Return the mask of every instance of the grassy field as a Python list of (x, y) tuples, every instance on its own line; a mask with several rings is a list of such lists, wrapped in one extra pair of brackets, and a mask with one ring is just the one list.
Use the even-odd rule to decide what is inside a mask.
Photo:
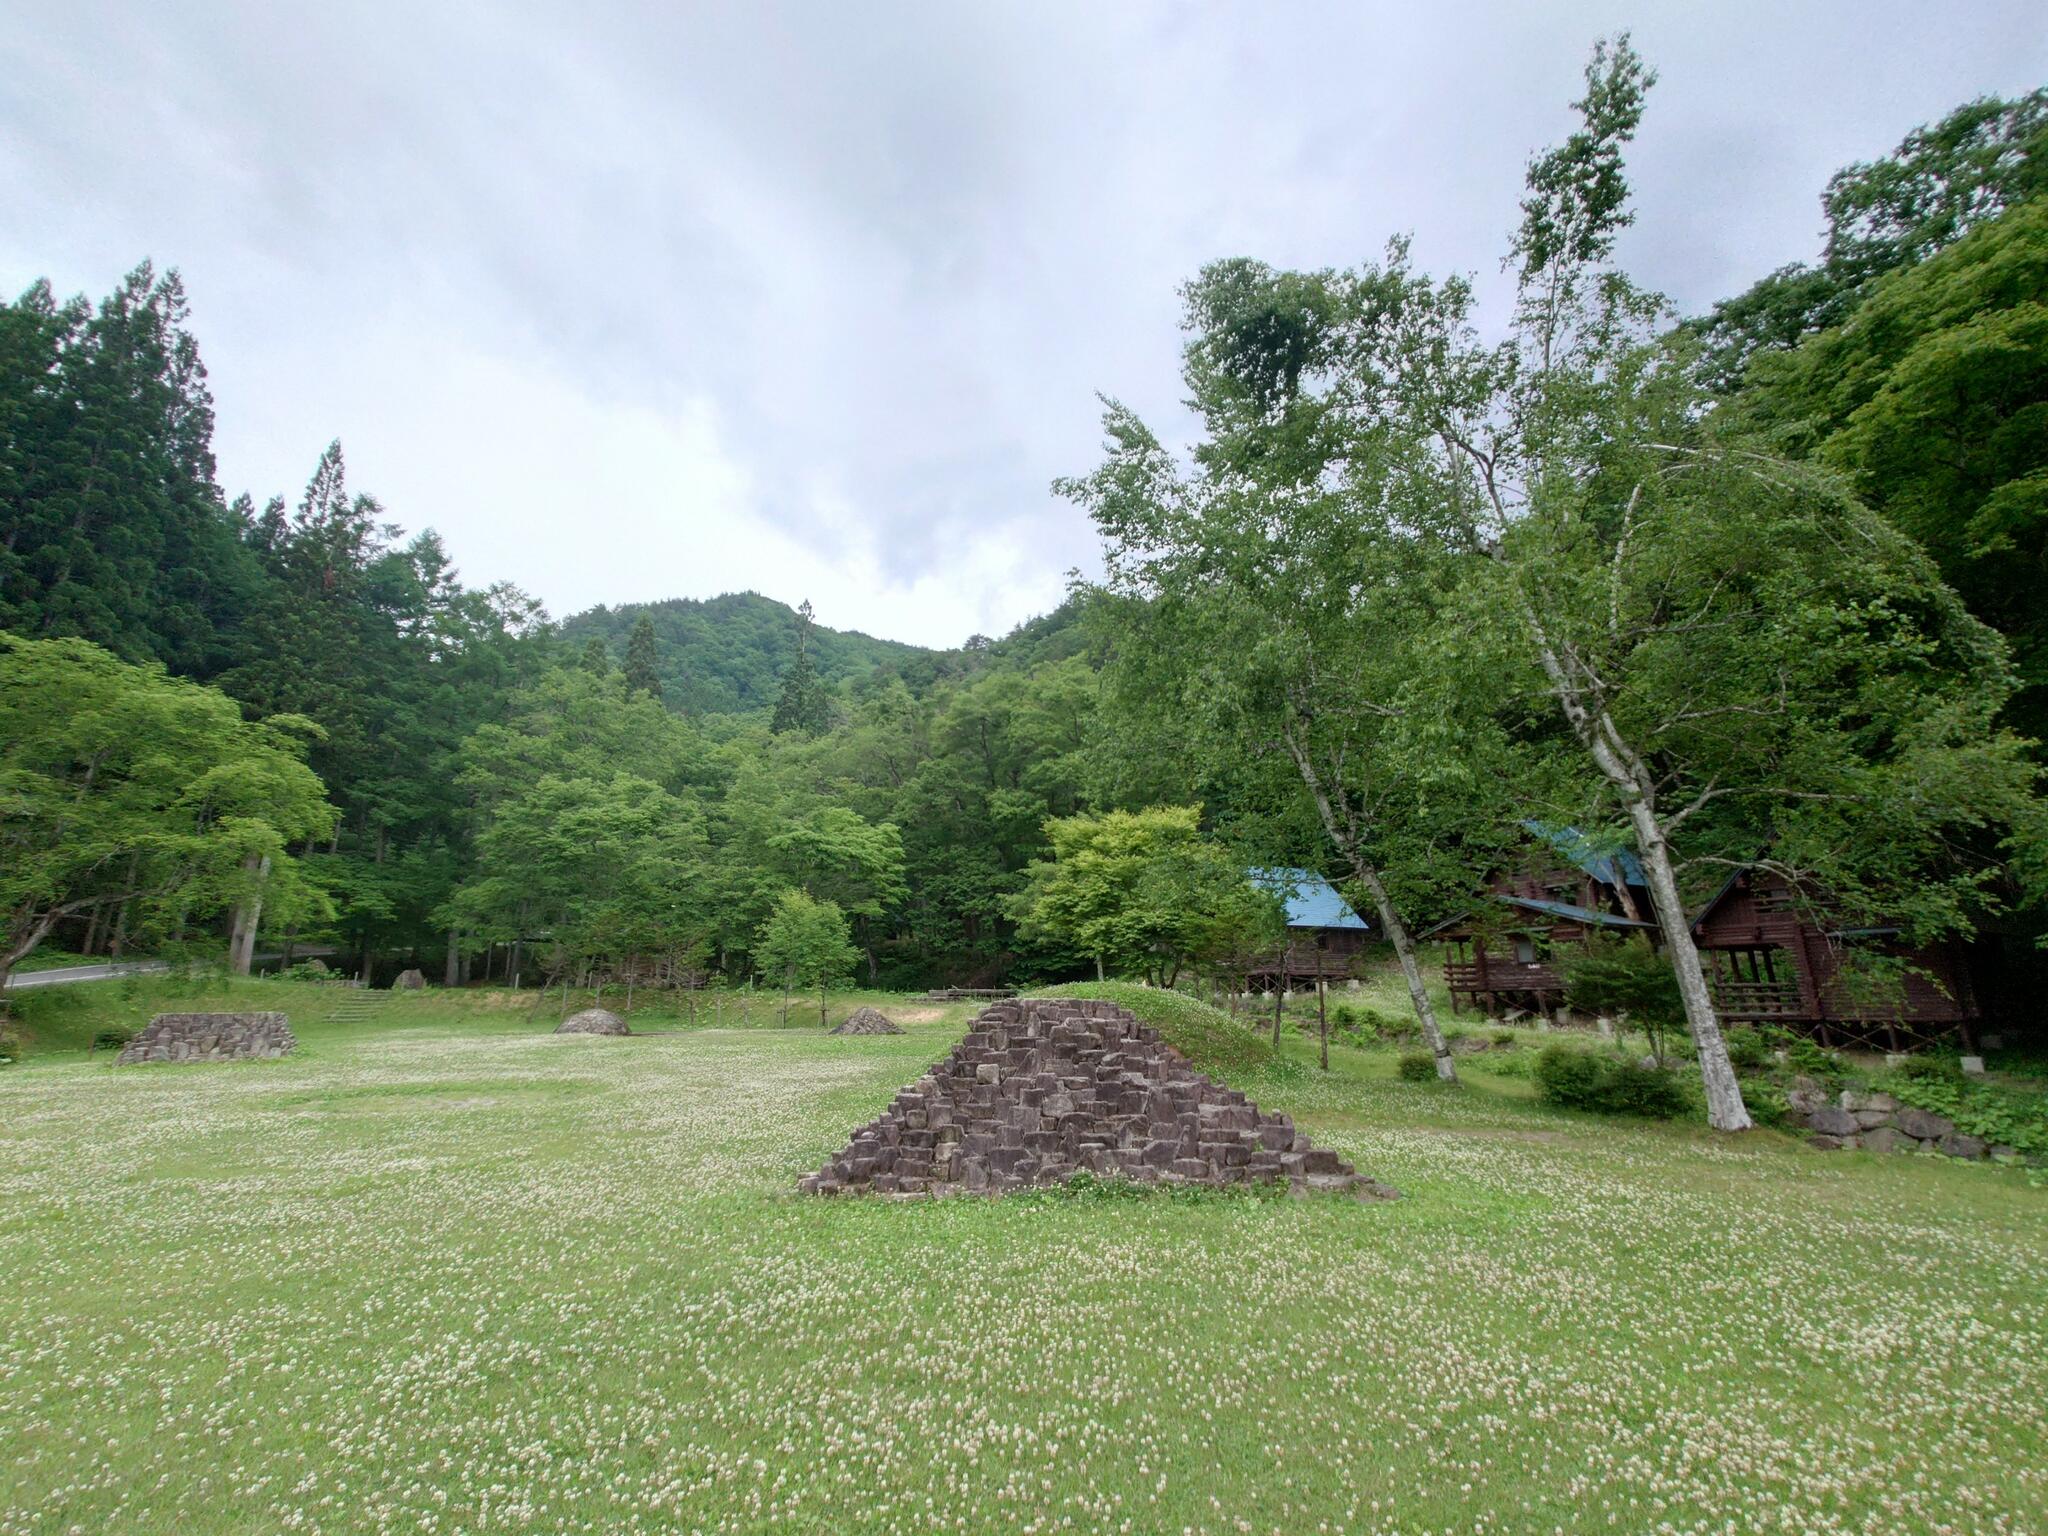
[[(552, 1037), (554, 1017), (479, 996), (400, 998), (367, 1025), (324, 1025), (329, 995), (295, 984), (130, 982), (69, 989), (24, 1010), (37, 1051), (0, 1075), (0, 1262), (11, 1316), (0, 1336), (0, 1532), (709, 1532), (2038, 1531), (2048, 1526), (2048, 1194), (2011, 1168), (1813, 1152), (1768, 1132), (1725, 1143), (1695, 1128), (1590, 1122), (1545, 1110), (1475, 1056), (1460, 1090), (1395, 1082), (1391, 1054), (1340, 1050), (1326, 1079), (1298, 1037), (1281, 1065), (1192, 1014), (1180, 1025), (1232, 1059), (1241, 1084), (1406, 1196), (1393, 1204), (1102, 1193), (934, 1203), (803, 1200), (791, 1186), (955, 1039), (970, 1009), (888, 1005), (913, 1021), (903, 1037), (828, 1038), (815, 1030), (689, 1029), (626, 1040)], [(116, 1070), (73, 1050), (100, 1020), (225, 1002), (286, 1008), (303, 1045), (284, 1062)]]

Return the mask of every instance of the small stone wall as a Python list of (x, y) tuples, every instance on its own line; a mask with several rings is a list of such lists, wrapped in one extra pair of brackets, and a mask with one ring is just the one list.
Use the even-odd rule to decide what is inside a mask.
[(124, 1046), (115, 1065), (146, 1063), (278, 1058), (293, 1050), (297, 1043), (283, 1012), (161, 1014)]
[(799, 1185), (809, 1193), (988, 1194), (1064, 1181), (1083, 1171), (1145, 1183), (1235, 1184), (1284, 1182), (1296, 1193), (1328, 1191), (1366, 1199), (1392, 1198), (1396, 1192), (1358, 1173), (1333, 1151), (1312, 1146), (1285, 1115), (1266, 1113), (1240, 1093), (1204, 1075), (1129, 1012), (1104, 1001), (1024, 998), (992, 1005), (974, 1020), (958, 1048), (897, 1097), (883, 1116), (856, 1131), (848, 1145)]
[(1880, 1092), (1845, 1090), (1833, 1099), (1817, 1084), (1796, 1086), (1787, 1094), (1795, 1123), (1811, 1132), (1810, 1144), (1823, 1149), (1859, 1148), (1882, 1152), (1932, 1151), (1961, 1159), (2017, 1159), (2017, 1151), (1959, 1131), (1952, 1121), (1936, 1113), (1900, 1103), (1894, 1096)]

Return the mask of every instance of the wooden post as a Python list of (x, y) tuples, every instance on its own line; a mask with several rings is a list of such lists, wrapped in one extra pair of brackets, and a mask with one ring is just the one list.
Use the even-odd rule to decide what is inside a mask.
[(1329, 1034), (1326, 1004), (1326, 982), (1319, 969), (1317, 980), (1318, 1017), (1320, 1050), (1320, 1068), (1326, 1073), (1329, 1068)]
[(1272, 1043), (1276, 1050), (1281, 1046), (1282, 1010), (1285, 993), (1285, 979), (1283, 974), (1276, 974), (1274, 982), (1274, 1007), (1272, 1033)]

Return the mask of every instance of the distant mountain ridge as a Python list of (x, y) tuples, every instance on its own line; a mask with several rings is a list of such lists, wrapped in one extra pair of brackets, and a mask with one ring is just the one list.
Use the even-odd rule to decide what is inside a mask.
[[(779, 694), (782, 674), (794, 659), (797, 615), (788, 605), (751, 591), (713, 597), (594, 607), (562, 621), (562, 634), (574, 645), (596, 635), (605, 641), (617, 666), (623, 664), (628, 637), (638, 617), (646, 613), (655, 631), (658, 673), (666, 702), (674, 709), (699, 716), (772, 709)], [(1023, 669), (1083, 652), (1087, 646), (1080, 599), (1071, 598), (1051, 612), (1026, 621), (1002, 639), (973, 636), (961, 647), (941, 650), (813, 625), (812, 656), (827, 689), (885, 674), (900, 678), (915, 694), (995, 666)]]
[[(783, 672), (794, 659), (798, 618), (790, 606), (749, 590), (705, 599), (672, 599), (656, 602), (593, 607), (562, 622), (563, 635), (578, 643), (595, 634), (604, 639), (617, 665), (623, 661), (628, 635), (641, 614), (648, 615), (655, 633), (659, 674), (670, 707), (695, 714), (742, 713), (774, 706)], [(914, 661), (948, 654), (911, 644), (815, 625), (812, 631), (812, 655), (819, 674), (828, 686)]]

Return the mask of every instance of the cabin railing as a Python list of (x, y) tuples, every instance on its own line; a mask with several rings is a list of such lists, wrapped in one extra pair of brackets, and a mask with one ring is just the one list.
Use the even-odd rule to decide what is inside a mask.
[(1543, 964), (1489, 958), (1485, 961), (1447, 962), (1444, 968), (1446, 985), (1452, 992), (1529, 991), (1547, 992), (1563, 990), (1563, 977), (1555, 967)]
[(1802, 1016), (1806, 1010), (1797, 980), (1740, 980), (1712, 977), (1710, 983), (1718, 1011), (1726, 1017), (1741, 1019), (1766, 1019)]

